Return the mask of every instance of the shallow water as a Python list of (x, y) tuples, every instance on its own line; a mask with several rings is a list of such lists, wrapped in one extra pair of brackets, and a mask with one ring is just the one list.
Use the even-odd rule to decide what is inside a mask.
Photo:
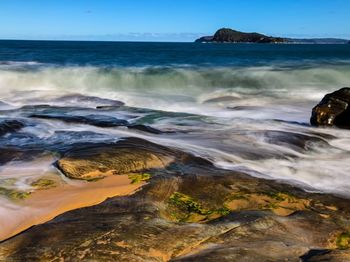
[[(215, 45), (197, 44), (45, 42), (0, 41), (0, 102), (0, 120), (15, 119), (23, 122), (25, 127), (14, 132), (9, 132), (0, 137), (1, 154), (5, 154), (9, 148), (29, 152), (31, 157), (20, 157), (0, 167), (0, 182), (3, 187), (14, 187), (19, 190), (30, 189), (31, 181), (28, 177), (28, 169), (20, 167), (46, 154), (54, 158), (77, 143), (89, 143), (114, 142), (122, 137), (135, 136), (190, 152), (208, 159), (220, 167), (247, 172), (255, 176), (288, 181), (309, 191), (326, 192), (350, 196), (350, 130), (315, 128), (308, 125), (312, 107), (327, 93), (350, 84), (350, 45)], [(116, 125), (117, 120), (127, 121), (129, 125), (146, 125), (165, 132), (159, 134)], [(9, 176), (18, 180), (10, 186), (4, 182)], [(118, 107), (113, 100), (123, 101), (126, 105)], [(95, 106), (106, 106), (98, 110)]]

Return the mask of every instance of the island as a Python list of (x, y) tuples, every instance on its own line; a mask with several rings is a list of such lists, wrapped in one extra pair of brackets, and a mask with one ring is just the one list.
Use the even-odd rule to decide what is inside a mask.
[(252, 33), (248, 33), (235, 30), (228, 28), (222, 28), (217, 30), (213, 36), (204, 36), (199, 38), (194, 41), (200, 43), (253, 43), (286, 44), (349, 44), (350, 41), (345, 39), (331, 38), (319, 38), (303, 39), (289, 38), (269, 36), (259, 33), (254, 32)]

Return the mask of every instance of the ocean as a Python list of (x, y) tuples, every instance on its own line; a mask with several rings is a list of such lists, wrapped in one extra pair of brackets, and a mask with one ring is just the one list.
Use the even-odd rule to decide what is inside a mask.
[[(350, 85), (350, 45), (306, 45), (163, 43), (47, 41), (9, 41), (0, 41), (0, 121), (11, 120), (21, 121), (25, 126), (18, 131), (7, 133), (0, 137), (0, 146), (3, 156), (9, 149), (24, 152), (60, 152), (76, 143), (115, 141), (123, 137), (131, 136), (143, 138), (156, 143), (180, 149), (205, 158), (222, 168), (241, 171), (263, 178), (287, 181), (312, 192), (329, 192), (350, 198), (350, 131), (333, 128), (312, 128), (309, 123), (312, 108), (320, 101), (325, 94)], [(14, 161), (4, 161), (0, 167), (0, 187), (25, 191), (31, 188), (30, 184), (34, 177), (39, 177), (51, 170), (51, 161), (17, 157)], [(130, 125), (143, 125), (143, 129), (129, 128), (113, 124), (116, 119), (123, 120)], [(9, 183), (10, 178), (16, 181)]]

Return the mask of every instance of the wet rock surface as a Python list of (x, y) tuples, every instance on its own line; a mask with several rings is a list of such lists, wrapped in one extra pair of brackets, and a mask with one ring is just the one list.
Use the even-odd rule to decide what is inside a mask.
[[(208, 116), (131, 107), (115, 104), (110, 101), (98, 101), (92, 97), (84, 98), (69, 96), (61, 99), (70, 106), (46, 105), (33, 105), (1, 110), (4, 134), (0, 136), (0, 165), (14, 165), (49, 155), (55, 169), (59, 169), (62, 179), (77, 183), (93, 182), (109, 176), (127, 175), (132, 183), (148, 182), (145, 186), (133, 195), (125, 197), (113, 197), (98, 205), (67, 212), (44, 224), (38, 225), (0, 243), (0, 261), (228, 261), (349, 261), (350, 235), (350, 200), (327, 194), (308, 193), (297, 187), (281, 182), (254, 177), (247, 174), (261, 175), (260, 169), (240, 168), (239, 164), (271, 161), (274, 168), (276, 161), (292, 162), (291, 173), (296, 162), (310, 158), (320, 150), (326, 150), (337, 156), (345, 155), (343, 150), (331, 142), (337, 138), (321, 130), (310, 129), (307, 125), (287, 121), (278, 123), (286, 129), (272, 128), (277, 120), (238, 120), (228, 127)], [(236, 166), (235, 171), (224, 170), (213, 164), (225, 159)], [(44, 179), (32, 183), (30, 187), (51, 188), (52, 182)], [(2, 195), (10, 195), (13, 191), (5, 191)], [(250, 128), (251, 123), (261, 128)], [(237, 107), (235, 111), (247, 109)]]
[(27, 106), (22, 109), (27, 117), (32, 118), (44, 119), (51, 120), (57, 120), (69, 123), (76, 124), (83, 124), (90, 125), (98, 127), (123, 127), (153, 134), (172, 133), (174, 132), (162, 131), (147, 125), (141, 124), (133, 123), (127, 120), (132, 120), (134, 116), (127, 114), (118, 114), (120, 118), (116, 117), (108, 112), (109, 109), (118, 111), (120, 108), (120, 106), (106, 107), (98, 107), (97, 110), (89, 108), (67, 107), (60, 107), (45, 105), (40, 105), (36, 106)]
[(278, 131), (269, 130), (262, 132), (255, 133), (262, 136), (264, 140), (271, 144), (273, 144), (287, 147), (299, 152), (311, 150), (315, 148), (325, 147), (329, 147), (328, 142), (321, 136), (317, 134), (307, 134), (295, 133), (283, 131)]
[(74, 105), (78, 104), (82, 104), (93, 105), (96, 107), (103, 107), (108, 106), (117, 107), (122, 106), (125, 104), (123, 102), (116, 100), (109, 99), (97, 97), (95, 96), (86, 96), (79, 94), (69, 94), (71, 95), (66, 95), (55, 99), (52, 101), (57, 102), (64, 102), (65, 104), (69, 103)]
[(118, 119), (114, 117), (99, 115), (93, 115), (93, 114), (82, 116), (63, 115), (52, 113), (54, 114), (33, 114), (29, 117), (46, 119), (61, 120), (70, 123), (76, 123), (87, 124), (96, 126), (101, 127), (110, 127), (125, 126), (129, 123), (126, 120)]
[[(312, 194), (284, 183), (252, 177), (240, 172), (229, 171), (217, 168), (208, 161), (174, 149), (152, 143), (141, 139), (128, 138), (109, 146), (104, 145), (79, 147), (65, 153), (59, 161), (65, 161), (74, 167), (73, 171), (60, 167), (63, 172), (75, 178), (87, 171), (100, 171), (100, 167), (113, 169), (120, 168), (119, 173), (143, 172), (147, 169), (149, 183), (134, 195), (126, 197), (114, 197), (98, 205), (68, 212), (47, 223), (33, 227), (22, 233), (0, 244), (0, 258), (9, 261), (53, 261), (57, 260), (72, 261), (208, 261), (253, 261), (320, 261), (316, 259), (330, 259), (336, 261), (347, 261), (348, 256), (350, 224), (350, 209), (349, 200), (325, 194)], [(164, 164), (164, 158), (172, 160)], [(327, 252), (318, 252), (314, 250), (327, 250)], [(74, 161), (86, 161), (82, 164)], [(156, 156), (156, 160), (148, 155)]]
[(312, 115), (310, 121), (312, 125), (317, 126), (334, 126), (342, 128), (350, 129), (350, 87), (345, 87), (325, 96), (318, 105), (315, 106), (312, 111)]
[(6, 120), (0, 120), (0, 136), (4, 135), (8, 133), (17, 131), (24, 127), (25, 126), (24, 123), (21, 122), (17, 120), (8, 120), (4, 119)]
[(167, 149), (141, 139), (133, 138), (129, 138), (127, 139), (123, 139), (114, 144), (85, 145), (72, 150), (65, 153), (64, 157), (57, 161), (56, 166), (67, 176), (71, 178), (87, 180), (101, 178), (105, 176), (145, 171), (149, 169), (159, 168), (163, 168), (173, 161), (173, 157)]
[(0, 147), (1, 154), (0, 155), (0, 165), (2, 165), (11, 161), (26, 161), (35, 159), (36, 157), (42, 153), (42, 151), (38, 150), (21, 150), (17, 148), (9, 147)]

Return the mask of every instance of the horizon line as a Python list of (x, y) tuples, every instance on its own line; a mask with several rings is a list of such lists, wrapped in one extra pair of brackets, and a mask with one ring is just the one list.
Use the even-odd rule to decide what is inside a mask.
[[(45, 39), (15, 38), (0, 38), (0, 41), (37, 41), (50, 42), (48, 41), (57, 42), (115, 42), (136, 43), (195, 43), (196, 39), (187, 41), (185, 40), (181, 41), (181, 40), (176, 41), (172, 40), (155, 40), (157, 39), (151, 40), (112, 40), (104, 39), (106, 40), (100, 39), (102, 40), (94, 39), (51, 39), (49, 38)], [(343, 40), (350, 41), (350, 36), (349, 38), (335, 37), (281, 37), (284, 38), (289, 39), (304, 40), (302, 39), (315, 40), (328, 39)]]

